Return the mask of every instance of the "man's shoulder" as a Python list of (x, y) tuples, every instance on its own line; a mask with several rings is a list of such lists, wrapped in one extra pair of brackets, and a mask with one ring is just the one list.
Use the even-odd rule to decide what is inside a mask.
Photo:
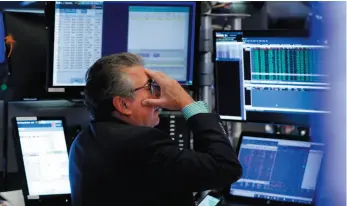
[(102, 122), (104, 123), (99, 123), (91, 124), (92, 131), (94, 135), (98, 138), (105, 138), (112, 137), (110, 138), (116, 141), (127, 141), (139, 139), (142, 141), (147, 140), (152, 140), (158, 138), (162, 138), (167, 136), (165, 133), (160, 130), (156, 128), (141, 126), (137, 126), (126, 124), (115, 124), (111, 122)]
[(164, 142), (170, 140), (169, 136), (165, 133), (155, 128), (137, 126), (127, 125), (117, 125), (106, 123), (98, 123), (96, 124), (91, 124), (88, 128), (84, 128), (77, 136), (71, 148), (72, 152), (80, 150), (84, 150), (87, 148), (91, 149), (96, 150), (102, 149), (103, 152), (109, 152), (116, 151), (120, 152), (122, 151), (126, 153), (128, 151), (137, 152), (146, 150), (146, 148), (152, 147), (159, 144), (164, 141)]

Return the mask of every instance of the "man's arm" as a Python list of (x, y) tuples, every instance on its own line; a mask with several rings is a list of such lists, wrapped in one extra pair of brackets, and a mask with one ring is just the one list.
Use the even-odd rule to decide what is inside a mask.
[(227, 186), (236, 181), (242, 176), (242, 168), (232, 147), (226, 135), (220, 125), (220, 119), (217, 114), (203, 113), (199, 113), (189, 118), (187, 122), (194, 134), (195, 151), (191, 150), (182, 150), (181, 152), (171, 139), (165, 134), (157, 130), (151, 129), (146, 136), (150, 134), (152, 141), (147, 150), (150, 155), (149, 160), (148, 173), (155, 178), (160, 178), (164, 188), (170, 185), (172, 190), (199, 191), (216, 188), (221, 188)]
[(204, 108), (199, 102), (195, 102), (189, 94), (183, 89), (179, 83), (162, 73), (149, 70), (145, 70), (148, 76), (158, 83), (161, 89), (159, 98), (147, 99), (141, 103), (145, 106), (156, 106), (172, 110), (182, 110), (190, 128), (194, 132), (195, 151), (189, 150), (182, 150), (181, 152), (171, 139), (165, 134), (155, 129), (149, 128), (141, 133), (141, 136), (149, 138), (149, 145), (145, 148), (144, 157), (147, 163), (144, 169), (151, 178), (159, 178), (161, 188), (175, 192), (184, 190), (190, 192), (224, 187), (238, 180), (242, 174), (242, 168), (223, 128), (220, 121), (219, 115), (207, 113), (208, 109)]

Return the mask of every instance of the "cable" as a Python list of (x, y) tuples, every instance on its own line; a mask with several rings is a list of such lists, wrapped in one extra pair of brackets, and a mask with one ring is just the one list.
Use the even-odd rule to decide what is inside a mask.
[(14, 47), (15, 41), (12, 35), (10, 34), (6, 36), (5, 39), (5, 43), (8, 47), (9, 45), (9, 51), (7, 57), (8, 58), (10, 58), (11, 55)]

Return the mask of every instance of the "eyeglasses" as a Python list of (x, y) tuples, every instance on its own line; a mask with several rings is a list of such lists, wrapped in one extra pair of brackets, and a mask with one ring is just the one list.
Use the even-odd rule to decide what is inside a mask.
[(155, 85), (154, 81), (153, 79), (149, 79), (147, 83), (144, 86), (133, 89), (132, 91), (135, 92), (142, 89), (146, 88), (147, 89), (151, 92), (152, 95), (157, 95), (158, 93), (156, 92), (161, 90), (160, 89), (158, 85)]

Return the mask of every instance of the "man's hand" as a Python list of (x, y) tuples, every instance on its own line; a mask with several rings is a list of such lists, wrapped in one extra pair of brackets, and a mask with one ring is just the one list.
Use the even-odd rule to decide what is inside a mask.
[(146, 69), (145, 71), (149, 77), (153, 79), (160, 87), (160, 93), (161, 91), (160, 98), (158, 99), (147, 99), (142, 102), (143, 105), (148, 106), (155, 106), (172, 110), (181, 110), (186, 106), (194, 102), (194, 101), (191, 97), (181, 86), (178, 82), (164, 74), (163, 73), (150, 70)]

